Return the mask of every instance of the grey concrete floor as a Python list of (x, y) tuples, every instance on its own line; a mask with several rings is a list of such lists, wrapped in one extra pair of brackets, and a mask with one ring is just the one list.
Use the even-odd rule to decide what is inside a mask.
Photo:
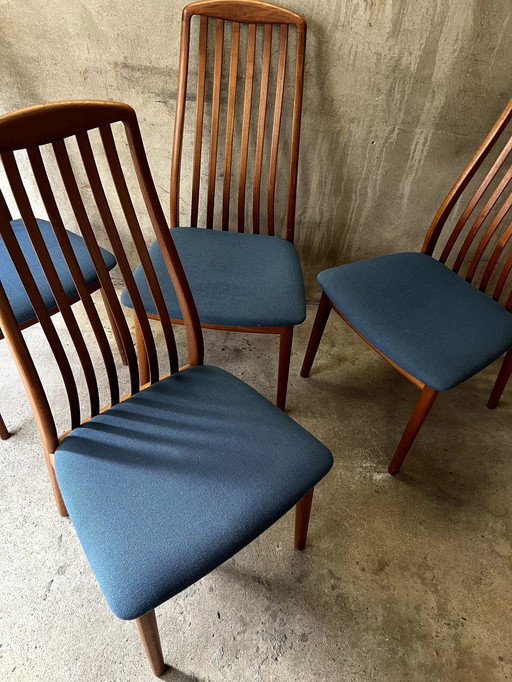
[[(331, 318), (310, 379), (300, 379), (299, 370), (315, 312), (311, 307), (306, 323), (296, 330), (289, 387), (288, 413), (331, 448), (336, 460), (332, 471), (316, 490), (306, 552), (294, 552), (292, 512), (223, 566), (157, 610), (165, 658), (172, 667), (163, 677), (170, 682), (319, 681), (401, 680), (487, 681), (512, 679), (512, 595), (511, 434), (512, 386), (494, 413), (485, 408), (497, 364), (448, 394), (440, 396), (399, 476), (391, 478), (386, 467), (417, 396), (417, 390), (372, 352), (338, 319)], [(104, 602), (70, 524), (56, 512), (29, 407), (4, 342), (0, 344), (0, 409), (15, 434), (0, 446), (2, 460), (0, 530), (1, 603), (0, 608), (0, 681), (90, 682), (153, 680), (133, 624), (116, 620)], [(207, 363), (224, 367), (273, 399), (278, 341), (275, 337), (205, 332)], [(50, 368), (46, 377), (51, 399), (63, 402), (62, 388)], [(46, 363), (40, 329), (32, 328), (26, 334)]]

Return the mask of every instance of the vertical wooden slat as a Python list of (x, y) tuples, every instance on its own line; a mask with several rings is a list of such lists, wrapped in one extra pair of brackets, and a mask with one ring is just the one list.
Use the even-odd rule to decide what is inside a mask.
[(481, 210), (465, 239), (456, 258), (452, 268), (455, 273), (459, 271), (470, 248), (482, 225), (512, 178), (512, 165), (494, 190), (489, 198)]
[(294, 84), (294, 95), (292, 121), (292, 130), (290, 147), (289, 184), (287, 212), (287, 218), (286, 239), (293, 242), (294, 238), (298, 174), (298, 163), (300, 140), (304, 74), (305, 45), (306, 39), (306, 25), (297, 26), (296, 60)]
[(0, 219), (4, 219), (10, 221), (12, 220), (12, 217), (5, 199), (2, 192), (0, 190)]
[(274, 235), (274, 211), (276, 179), (278, 153), (282, 112), (286, 67), (288, 39), (288, 25), (281, 25), (280, 34), (280, 42), (275, 100), (271, 144), (269, 173), (268, 184), (268, 199), (267, 204), (268, 226), (267, 230), (269, 235)]
[[(66, 231), (38, 148), (31, 148), (28, 152), (29, 157), (39, 191), (57, 241), (65, 259), (77, 291), (89, 320), (104, 362), (109, 383), (111, 404), (116, 404), (119, 400), (119, 384), (113, 356), (103, 325), (93, 301)], [(95, 413), (91, 405), (91, 414)]]
[(204, 113), (206, 68), (208, 33), (208, 18), (205, 16), (200, 16), (200, 23), (198, 53), (198, 67), (196, 99), (197, 103), (196, 108), (196, 119), (193, 162), (192, 190), (191, 205), (191, 226), (197, 227), (198, 221), (198, 213), (201, 167), (202, 143)]
[[(90, 354), (74, 315), (67, 297), (58, 277), (39, 229), (35, 229), (28, 222), (27, 228), (35, 250), (43, 264), (47, 259), (49, 263), (43, 269), (51, 287), (53, 296), (67, 326), (81, 363), (89, 394), (90, 402), (91, 416), (97, 415), (100, 410), (98, 385)], [(52, 200), (53, 196), (50, 188), (45, 183), (48, 179), (39, 148), (28, 149), (29, 159), (42, 197), (41, 187), (45, 193), (43, 200), (45, 204), (49, 202), (48, 190)], [(52, 229), (55, 235), (55, 228)]]
[(253, 186), (253, 232), (258, 235), (260, 231), (260, 206), (261, 184), (263, 157), (265, 134), (265, 126), (270, 66), (272, 35), (272, 24), (266, 24), (264, 28), (263, 53), (260, 88), (255, 155), (255, 162)]
[(112, 311), (118, 321), (118, 329), (127, 358), (130, 378), (130, 389), (132, 394), (139, 391), (139, 376), (137, 359), (129, 329), (121, 309), (119, 301), (108, 272), (106, 268), (80, 194), (65, 145), (63, 140), (58, 140), (52, 143), (56, 159), (66, 192), (99, 280)]
[(170, 224), (172, 228), (179, 224), (180, 169), (181, 163), (183, 130), (187, 84), (189, 51), (190, 27), (190, 18), (183, 15), (181, 27), (181, 42), (178, 77), (178, 87), (176, 99), (176, 108), (171, 165), (170, 184)]
[(236, 95), (239, 50), (240, 38), (240, 24), (234, 21), (232, 25), (229, 77), (227, 109), (226, 116), (226, 131), (224, 163), (223, 201), (222, 218), (222, 230), (229, 230), (229, 213), (233, 141), (235, 115)]
[(154, 230), (178, 300), (185, 326), (187, 342), (188, 364), (193, 365), (203, 365), (204, 351), (204, 345), (200, 321), (190, 287), (171, 235), (172, 230), (169, 230), (160, 204), (145, 152), (139, 128), (136, 119), (124, 121), (129, 147), (144, 202)]
[[(153, 336), (135, 280), (109, 206), (97, 168), (89, 138), (87, 133), (79, 133), (76, 137), (84, 166), (95, 201), (128, 293), (141, 326), (149, 365), (151, 383), (155, 383), (159, 378), (158, 359)], [(117, 321), (119, 315), (125, 318), (118, 302), (117, 307), (111, 311)]]
[(224, 22), (221, 20), (216, 20), (216, 27), (213, 87), (212, 110), (210, 142), (210, 151), (208, 177), (207, 210), (206, 228), (213, 228), (213, 223), (215, 195), (217, 156), (219, 124), (220, 109), (221, 87), (224, 34)]
[(168, 353), (171, 374), (179, 370), (177, 351), (174, 335), (161, 289), (150, 257), (147, 249), (121, 166), (111, 128), (109, 126), (100, 128), (100, 133), (110, 170), (123, 212), (141, 264), (162, 325)]
[(484, 179), (460, 216), (448, 239), (439, 259), (441, 263), (445, 263), (457, 239), (465, 225), (469, 217), (482, 197), (504, 162), (512, 149), (512, 137), (511, 137), (495, 161)]
[(507, 299), (505, 306), (508, 310), (512, 310), (512, 290)]
[(240, 167), (238, 197), (238, 232), (244, 232), (245, 226), (245, 205), (248, 153), (251, 113), (254, 70), (256, 31), (256, 24), (250, 24), (248, 28), (246, 60), (244, 98), (240, 154)]
[(492, 128), (451, 189), (439, 208), (428, 230), (424, 240), (421, 252), (429, 255), (433, 254), (444, 226), (455, 205), (491, 150), (506, 128), (512, 117), (512, 98)]
[(495, 233), (506, 214), (512, 205), (512, 193), (502, 205), (483, 236), (479, 243), (467, 272), (465, 279), (470, 282), (472, 281), (481, 258), (491, 239)]
[(509, 275), (512, 268), (512, 252), (511, 252), (502, 268), (502, 269), (497, 280), (495, 288), (492, 295), (493, 298), (498, 301), (502, 295), (505, 283)]
[(492, 273), (504, 248), (512, 236), (512, 223), (510, 223), (504, 232), (493, 250), (493, 251), (486, 267), (479, 286), (480, 290), (485, 291), (492, 275)]
[[(27, 296), (46, 335), (62, 376), (67, 394), (69, 404), (72, 429), (80, 424), (80, 403), (76, 384), (70, 364), (60, 339), (24, 256), (15, 236), (10, 223), (4, 223), (2, 232), (5, 245), (16, 269), (24, 285)], [(14, 157), (13, 152), (5, 152), (1, 156), (5, 171), (15, 200), (28, 232), (34, 234), (38, 229), (37, 224)], [(47, 271), (52, 264), (47, 253), (47, 260), (42, 260), (41, 265)], [(59, 294), (57, 285), (54, 294)], [(51, 284), (56, 284), (53, 278)]]

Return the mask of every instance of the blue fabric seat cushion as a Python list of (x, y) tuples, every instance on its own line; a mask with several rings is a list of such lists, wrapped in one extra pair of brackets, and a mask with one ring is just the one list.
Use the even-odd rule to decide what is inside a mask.
[[(35, 318), (35, 313), (2, 239), (0, 237), (0, 279), (19, 325)], [(47, 309), (52, 310), (56, 305), (47, 281), (22, 220), (18, 219), (11, 221), (11, 225)], [(74, 298), (77, 293), (73, 280), (49, 222), (38, 218), (37, 223), (61, 282), (68, 299)], [(73, 249), (87, 285), (91, 286), (98, 281), (94, 267), (87, 250), (84, 240), (77, 234), (67, 231)], [(105, 249), (101, 249), (103, 259), (108, 270), (112, 269), (116, 264), (114, 256)]]
[[(181, 227), (170, 230), (190, 285), (201, 323), (224, 326), (283, 326), (300, 324), (305, 318), (305, 297), (303, 280), (299, 259), (292, 243), (274, 236), (258, 235), (188, 227)], [(170, 318), (181, 319), (182, 315), (159, 246), (155, 241), (149, 250), (163, 292)], [(146, 311), (151, 314), (158, 314), (140, 266), (135, 270), (135, 279), (139, 288)], [(132, 306), (126, 290), (120, 298), (125, 305)]]
[(326, 474), (332, 463), (331, 454), (321, 443), (249, 386), (222, 370), (205, 365), (186, 369), (159, 382), (78, 427), (64, 439), (55, 454), (56, 474), (69, 514), (99, 584), (113, 612), (122, 619), (136, 619), (190, 585), (232, 556), (277, 520)]
[(419, 380), (439, 391), (448, 390), (479, 372), (512, 346), (512, 316), (506, 309), (464, 280), (446, 266), (429, 256), (418, 253), (401, 253), (343, 265), (321, 272), (318, 277), (319, 284), (337, 309), (366, 339), (391, 360)]

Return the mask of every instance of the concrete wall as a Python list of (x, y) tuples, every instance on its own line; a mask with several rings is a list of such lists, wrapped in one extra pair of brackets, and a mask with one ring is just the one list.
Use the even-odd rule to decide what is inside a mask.
[[(512, 94), (510, 66), (512, 62), (512, 4), (508, 0), (287, 0), (286, 6), (304, 15), (309, 24), (297, 231), (297, 244), (302, 258), (310, 298), (319, 296), (314, 280), (317, 270), (343, 262), (400, 250), (417, 249), (441, 199)], [(181, 2), (158, 0), (130, 3), (125, 0), (0, 0), (1, 112), (45, 101), (72, 98), (108, 98), (126, 101), (137, 109), (152, 167), (166, 207), (177, 66)]]

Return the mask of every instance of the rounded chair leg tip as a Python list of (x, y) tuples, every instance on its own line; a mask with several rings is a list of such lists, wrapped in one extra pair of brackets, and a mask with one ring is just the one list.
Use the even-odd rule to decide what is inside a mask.
[(155, 676), (159, 678), (169, 669), (169, 666), (163, 662), (162, 665), (157, 668), (152, 669)]

